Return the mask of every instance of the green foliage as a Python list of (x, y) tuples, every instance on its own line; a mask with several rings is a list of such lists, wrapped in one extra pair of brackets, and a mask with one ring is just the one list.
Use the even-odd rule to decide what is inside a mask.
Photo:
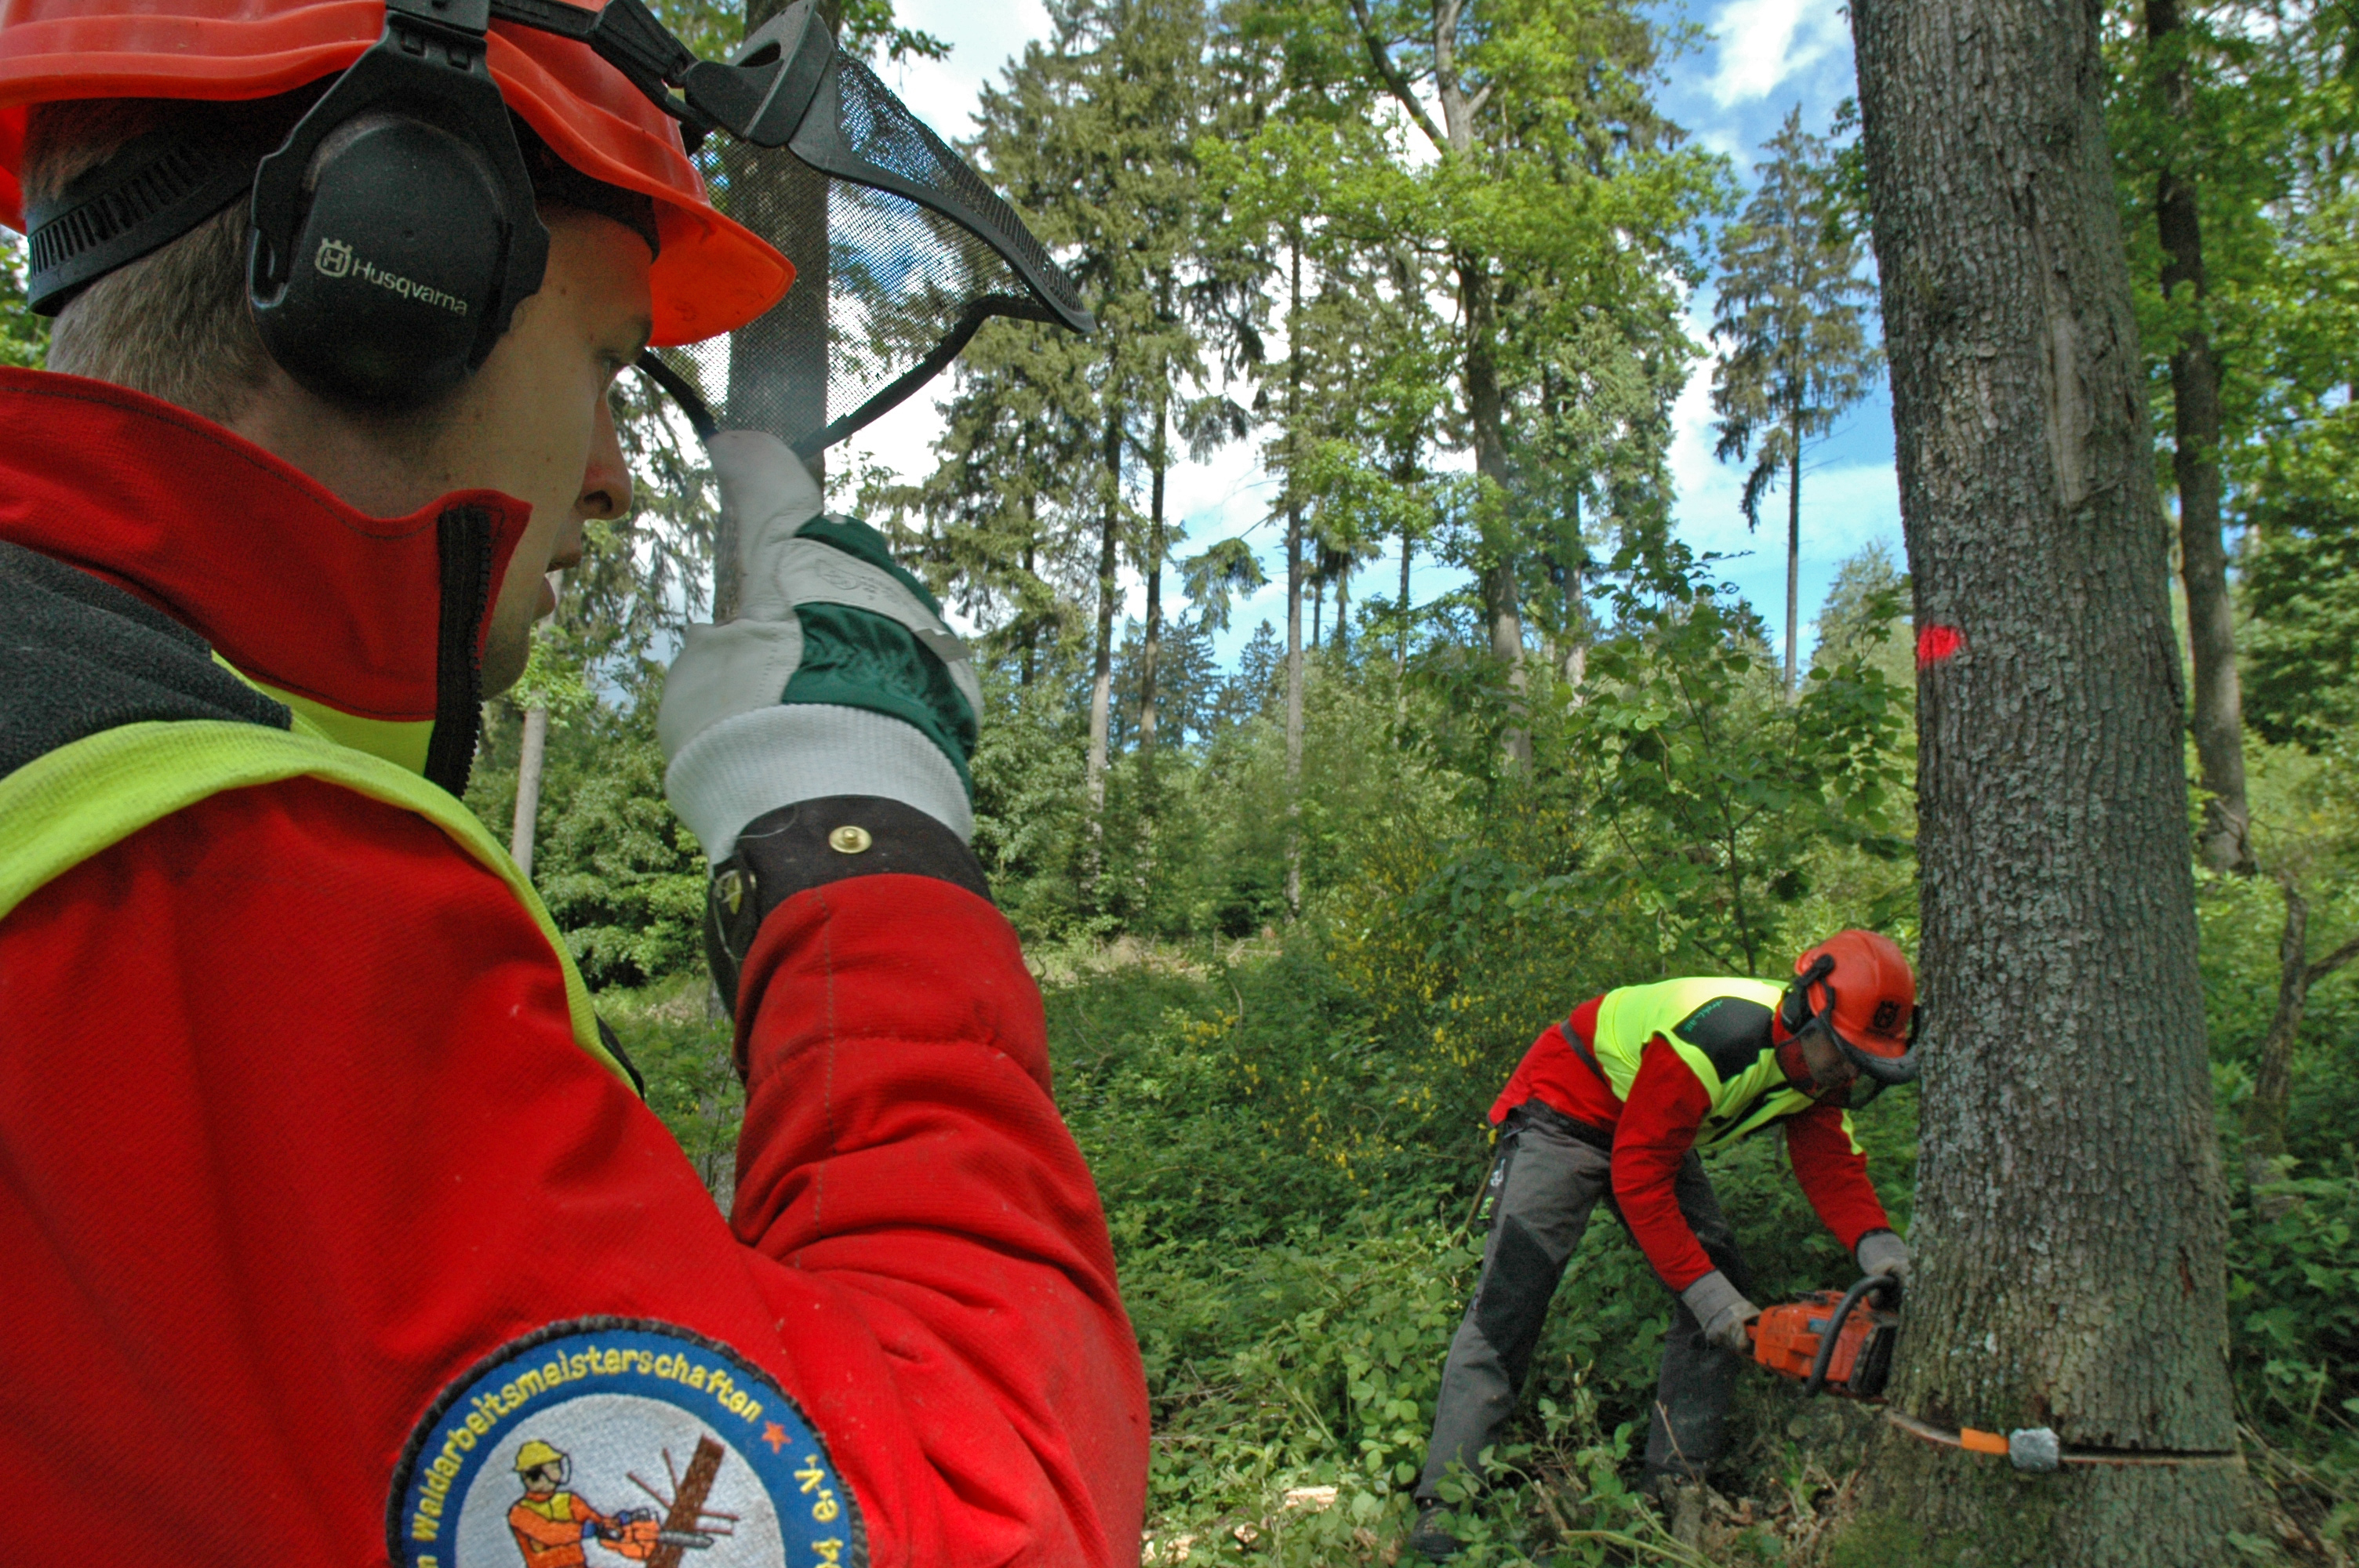
[(603, 732), (586, 738), (600, 765), (579, 779), (536, 858), (536, 882), (592, 985), (639, 983), (690, 967), (701, 959), (705, 864), (693, 837), (671, 812), (661, 793), (662, 758), (651, 737), (604, 725)]
[(27, 254), (20, 241), (0, 229), (0, 364), (38, 369), (46, 358), (49, 325), (46, 319), (34, 316), (26, 306), (26, 277)]
[(637, 989), (606, 989), (597, 998), (599, 1014), (613, 1029), (647, 1084), (647, 1103), (671, 1131), (710, 1190), (725, 1198), (734, 1187), (736, 1141), (744, 1109), (744, 1091), (732, 1059), (734, 1028), (725, 1015), (717, 1016), (708, 1005), (709, 983), (700, 969)]
[(2287, 450), (2265, 475), (2245, 512), (2251, 528), (2240, 557), (2243, 606), (2250, 620), (2241, 637), (2247, 723), (2267, 740), (2318, 747), (2359, 723), (2359, 411), (2346, 406), (2329, 418), (2298, 449)]

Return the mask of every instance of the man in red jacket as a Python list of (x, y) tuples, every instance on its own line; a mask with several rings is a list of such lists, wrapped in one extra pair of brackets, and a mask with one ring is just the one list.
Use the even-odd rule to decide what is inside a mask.
[(1415, 1493), (1422, 1509), (1411, 1544), (1430, 1557), (1447, 1558), (1458, 1545), (1440, 1527), (1441, 1482), (1454, 1467), (1475, 1476), (1511, 1413), (1562, 1271), (1601, 1200), (1621, 1219), (1676, 1301), (1649, 1427), (1646, 1463), (1649, 1490), (1701, 1479), (1725, 1449), (1724, 1423), (1740, 1360), (1749, 1354), (1750, 1275), (1702, 1167), (1699, 1152), (1778, 1125), (1798, 1182), (1821, 1218), (1867, 1272), (1906, 1277), (1909, 1256), (1870, 1185), (1845, 1107), (1861, 1075), (1886, 1085), (1913, 1079), (1914, 974), (1897, 944), (1877, 933), (1844, 930), (1799, 956), (1791, 986), (1734, 979), (1686, 979), (1619, 989), (1586, 1001), (1535, 1040), (1492, 1109), (1503, 1143), (1490, 1179), (1491, 1229), (1480, 1278), (1445, 1364), (1428, 1460)]
[(747, 542), (747, 620), (693, 638), (664, 713), (671, 794), (704, 837), (747, 1101), (734, 1212), (724, 1217), (639, 1096), (530, 884), (460, 805), (482, 697), (516, 677), (551, 568), (632, 500), (605, 392), (645, 346), (730, 330), (769, 307), (791, 268), (707, 201), (673, 120), (601, 52), (445, 0), (13, 0), (0, 11), (0, 222), (30, 230), (33, 296), (56, 316), (49, 372), (0, 371), (0, 1249), (11, 1261), (0, 1336), (0, 1491), (76, 1519), (79, 1552), (122, 1561), (510, 1565), (518, 1458), (536, 1442), (564, 1453), (588, 1497), (666, 1488), (663, 1531), (693, 1537), (725, 1520), (735, 1563), (1103, 1564), (1136, 1560), (1146, 1473), (1145, 1390), (1093, 1183), (1051, 1101), (1040, 999), (965, 843), (975, 694), (961, 647), (870, 531), (817, 511), (760, 438), (721, 444)]

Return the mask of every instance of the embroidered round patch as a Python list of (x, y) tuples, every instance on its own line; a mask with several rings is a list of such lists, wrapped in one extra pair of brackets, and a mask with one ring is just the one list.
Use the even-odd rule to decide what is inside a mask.
[(554, 1325), (503, 1346), (454, 1382), (414, 1431), (397, 1466), (388, 1506), (389, 1556), (405, 1568), (647, 1564), (647, 1568), (855, 1567), (867, 1560), (856, 1506), (817, 1434), (775, 1382), (723, 1346), (662, 1322), (591, 1318)]

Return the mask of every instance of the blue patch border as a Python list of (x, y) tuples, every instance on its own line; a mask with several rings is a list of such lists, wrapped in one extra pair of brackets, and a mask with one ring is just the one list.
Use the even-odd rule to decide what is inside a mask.
[[(863, 1514), (817, 1430), (773, 1378), (726, 1344), (663, 1320), (591, 1315), (558, 1322), (502, 1344), (451, 1380), (414, 1426), (396, 1465), (386, 1509), (388, 1558), (398, 1568), (457, 1568), (448, 1548), (422, 1558), (408, 1527), (426, 1496), (433, 1449), (449, 1450), (455, 1432), (473, 1429), (476, 1441), (463, 1450), (443, 1495), (462, 1499), (509, 1423), (587, 1394), (618, 1393), (661, 1399), (691, 1412), (697, 1406), (666, 1392), (689, 1393), (687, 1385), (636, 1369), (584, 1371), (488, 1415), (480, 1402), (518, 1379), (510, 1370), (567, 1339), (599, 1340), (601, 1351), (649, 1351), (646, 1341), (670, 1341), (670, 1354), (688, 1346), (724, 1365), (735, 1386), (760, 1402), (762, 1421), (777, 1420), (790, 1440), (773, 1453), (757, 1436), (730, 1445), (747, 1459), (772, 1500), (788, 1554), (787, 1568), (814, 1568), (832, 1563), (842, 1568), (867, 1568), (868, 1552)], [(791, 1506), (805, 1496), (833, 1498), (840, 1511), (833, 1520), (817, 1520)], [(833, 1560), (821, 1555), (816, 1542), (841, 1536), (844, 1546)], [(586, 1346), (568, 1348), (567, 1357), (587, 1352)], [(472, 1427), (471, 1414), (484, 1417), (481, 1427)], [(447, 1517), (455, 1530), (457, 1509)]]

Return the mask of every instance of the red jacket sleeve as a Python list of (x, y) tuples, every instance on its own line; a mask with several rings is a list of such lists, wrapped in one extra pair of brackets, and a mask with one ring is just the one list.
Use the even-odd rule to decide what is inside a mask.
[(1680, 1292), (1712, 1270), (1712, 1262), (1678, 1207), (1674, 1181), (1711, 1101), (1701, 1082), (1669, 1045), (1658, 1036), (1647, 1041), (1616, 1128), (1611, 1162), (1613, 1187), (1623, 1219), (1645, 1256), (1672, 1291)]
[(1867, 1176), (1864, 1154), (1855, 1150), (1842, 1108), (1821, 1104), (1784, 1122), (1788, 1157), (1799, 1185), (1822, 1221), (1848, 1251), (1855, 1248), (1861, 1238), (1872, 1230), (1890, 1228), (1890, 1223)]
[[(422, 819), (310, 780), (220, 795), (154, 826), (41, 888), (0, 925), (0, 1249), (11, 1261), (11, 1300), (0, 1335), (0, 1492), (77, 1519), (76, 1551), (101, 1560), (349, 1564), (402, 1550), (395, 1477), (474, 1444), (470, 1428), (523, 1396), (468, 1379), (568, 1326), (610, 1336), (654, 1325), (690, 1354), (638, 1363), (699, 1383), (676, 1433), (584, 1395), (531, 1431), (572, 1455), (572, 1487), (604, 1510), (641, 1502), (623, 1470), (658, 1479), (724, 1425), (734, 1437), (710, 1506), (763, 1454), (753, 1411), (805, 1417), (850, 1493), (849, 1516), (877, 1565), (1135, 1562), (1147, 1467), (1145, 1390), (1093, 1183), (1049, 1096), (1042, 1008), (1007, 925), (984, 900), (929, 878), (875, 876), (806, 891), (774, 913), (747, 964), (749, 1098), (735, 1215), (725, 1221), (658, 1120), (571, 1038), (560, 970), (538, 928), (500, 883)], [(502, 1552), (517, 1482), (482, 1454), (475, 1480)], [(736, 1407), (702, 1384), (706, 1362), (737, 1367)]]

